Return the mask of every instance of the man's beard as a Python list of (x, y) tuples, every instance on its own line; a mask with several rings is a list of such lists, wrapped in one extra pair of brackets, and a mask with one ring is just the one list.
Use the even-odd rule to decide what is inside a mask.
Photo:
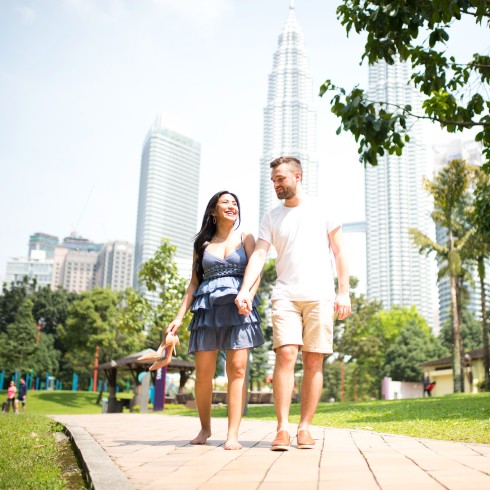
[(296, 189), (291, 187), (286, 187), (281, 190), (276, 190), (276, 195), (278, 199), (285, 200), (295, 197), (296, 193)]

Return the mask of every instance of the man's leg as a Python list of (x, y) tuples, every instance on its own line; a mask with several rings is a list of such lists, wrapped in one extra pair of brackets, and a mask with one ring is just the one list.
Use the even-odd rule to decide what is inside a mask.
[(323, 364), (324, 354), (311, 352), (302, 352), (303, 364), (303, 377), (301, 387), (301, 417), (298, 429), (307, 429), (311, 423), (321, 396), (323, 384)]
[(311, 423), (321, 396), (323, 381), (323, 361), (324, 355), (321, 353), (307, 352), (303, 352), (303, 377), (301, 387), (301, 416), (297, 431), (297, 445), (299, 449), (311, 449), (315, 447), (315, 441), (308, 430)]
[(294, 387), (294, 367), (297, 359), (298, 349), (298, 345), (285, 345), (276, 349), (276, 358), (273, 379), (273, 388), (275, 409), (278, 422), (277, 430), (288, 429), (288, 420), (292, 394)]

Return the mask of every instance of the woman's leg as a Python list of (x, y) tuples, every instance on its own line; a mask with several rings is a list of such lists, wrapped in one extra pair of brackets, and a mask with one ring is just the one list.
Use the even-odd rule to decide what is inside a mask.
[(228, 380), (228, 429), (227, 440), (224, 447), (228, 450), (241, 449), (241, 446), (238, 441), (238, 432), (246, 397), (246, 386), (245, 382), (248, 353), (248, 349), (241, 349), (237, 350), (227, 350), (226, 368)]
[(205, 444), (211, 433), (211, 414), (212, 392), (212, 383), (215, 372), (218, 350), (212, 351), (195, 352), (196, 383), (195, 381), (195, 398), (201, 424), (201, 430), (195, 439), (191, 440), (191, 444), (198, 445)]

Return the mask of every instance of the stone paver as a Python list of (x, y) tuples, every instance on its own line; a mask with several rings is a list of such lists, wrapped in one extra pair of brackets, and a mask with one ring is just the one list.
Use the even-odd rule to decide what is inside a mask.
[(447, 442), (376, 433), (369, 431), (312, 427), (312, 434), (316, 441), (316, 449), (298, 450), (295, 438), (288, 452), (270, 452), (270, 443), (275, 435), (275, 423), (249, 420), (242, 421), (240, 440), (244, 448), (239, 451), (224, 451), (227, 419), (213, 419), (213, 435), (205, 446), (192, 446), (189, 442), (199, 431), (198, 418), (155, 414), (102, 414), (98, 415), (66, 415), (53, 417), (65, 426), (79, 449), (95, 490), (171, 490), (294, 490), (358, 490), (413, 490), (465, 490), (490, 487), (490, 445)]

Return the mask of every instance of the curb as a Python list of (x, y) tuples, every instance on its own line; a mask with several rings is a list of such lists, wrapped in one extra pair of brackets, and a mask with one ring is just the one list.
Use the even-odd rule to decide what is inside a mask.
[(97, 490), (134, 490), (135, 488), (131, 482), (109, 456), (88, 432), (80, 426), (75, 425), (59, 420), (55, 417), (51, 417), (63, 426), (65, 432), (72, 442), (78, 458), (83, 468), (85, 476), (90, 489)]

